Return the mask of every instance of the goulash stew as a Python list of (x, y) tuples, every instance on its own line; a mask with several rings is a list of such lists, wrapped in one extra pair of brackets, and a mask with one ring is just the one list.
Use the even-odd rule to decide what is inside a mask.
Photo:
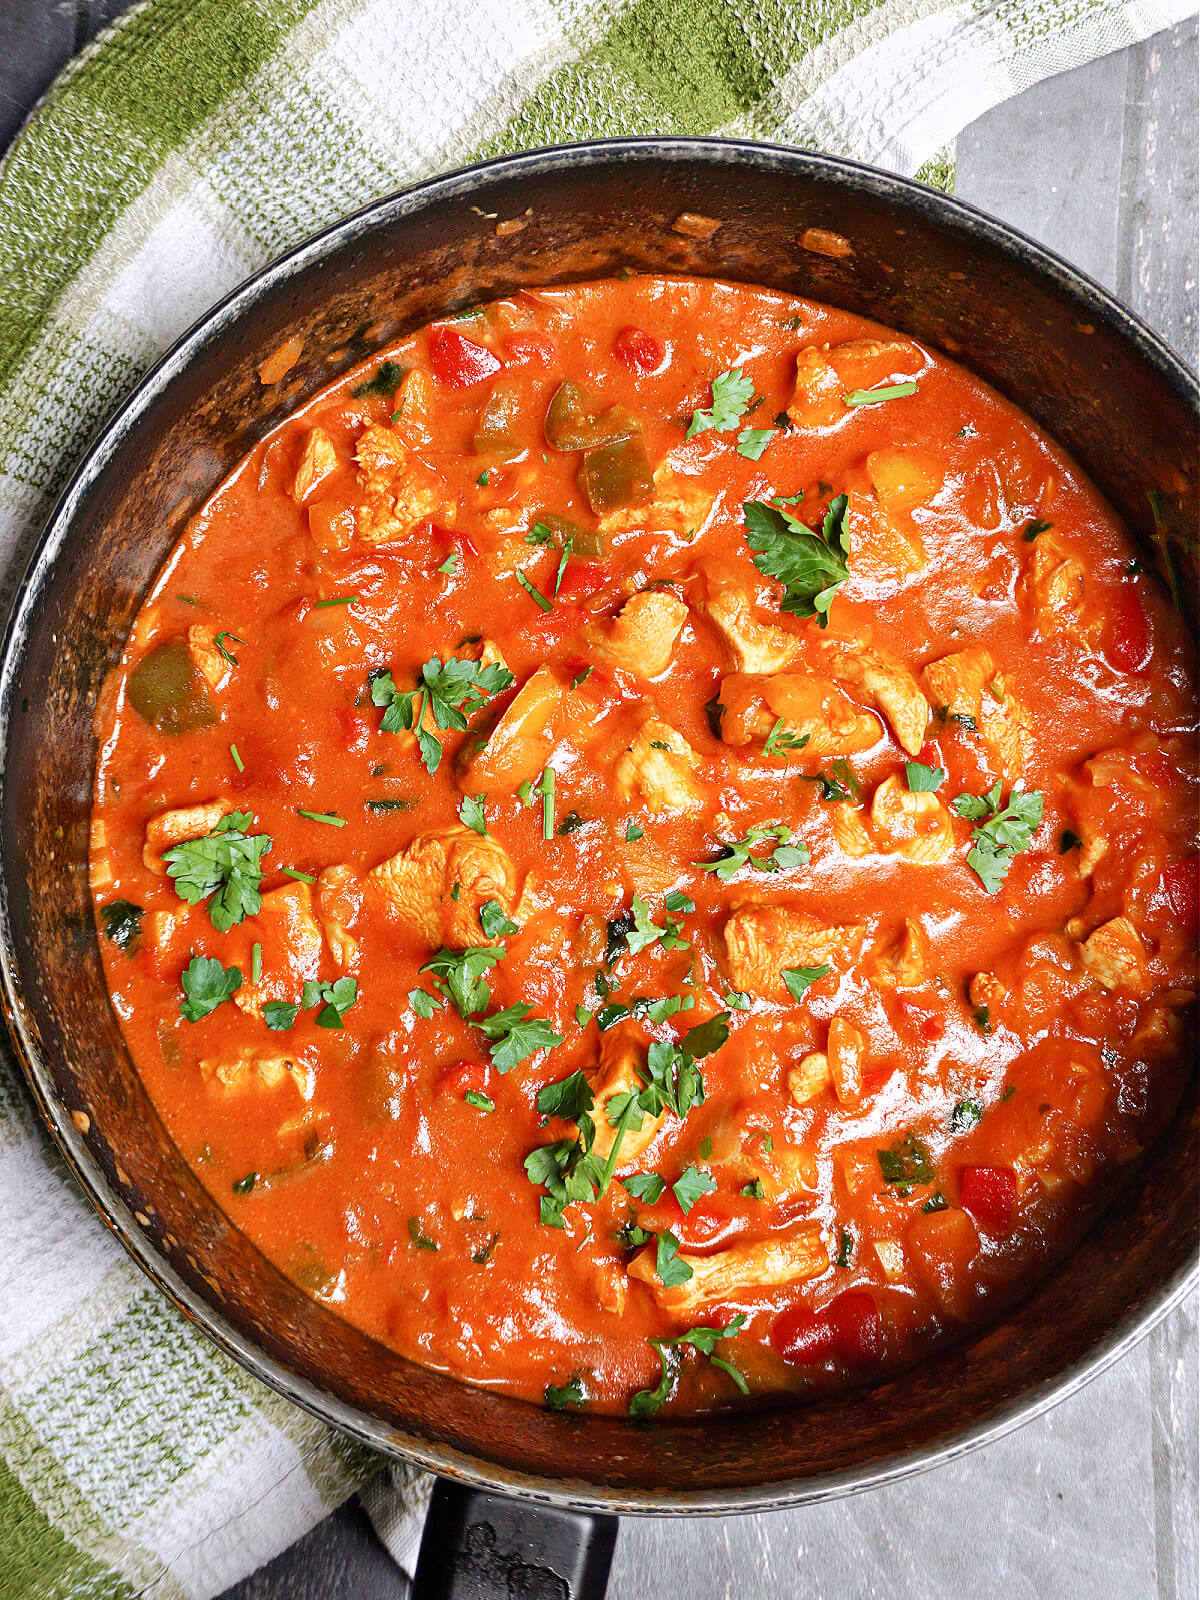
[(186, 530), (139, 615), (102, 700), (90, 872), (111, 997), (137, 1068), (177, 1144), (219, 1204), (294, 1282), (383, 1343), (426, 1365), (551, 1406), (648, 1415), (831, 1391), (908, 1363), (1029, 1287), (1174, 1111), (1187, 1069), (1197, 918), (1196, 685), (1185, 628), (1106, 503), (1029, 419), (955, 364), (886, 329), (822, 305), (728, 283), (635, 276), (516, 295), (427, 327), (312, 400), (251, 453)]

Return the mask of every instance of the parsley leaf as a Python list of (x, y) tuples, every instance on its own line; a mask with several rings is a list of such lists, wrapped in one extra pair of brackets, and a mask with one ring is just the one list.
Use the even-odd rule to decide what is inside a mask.
[(306, 1008), (325, 1002), (315, 1020), (318, 1026), (328, 1029), (341, 1029), (344, 1025), (344, 1015), (354, 1004), (358, 997), (358, 981), (352, 977), (342, 977), (331, 983), (312, 981), (305, 983), (302, 998), (302, 1006)]
[(776, 430), (772, 429), (758, 429), (746, 428), (739, 433), (736, 448), (737, 452), (747, 459), (755, 461), (760, 459)]
[(906, 1135), (890, 1148), (876, 1150), (883, 1181), (894, 1186), (900, 1195), (908, 1197), (914, 1184), (932, 1183), (936, 1177), (928, 1148), (922, 1140), (910, 1133)]
[(452, 657), (444, 661), (434, 656), (422, 666), (416, 689), (402, 693), (397, 689), (390, 671), (375, 671), (369, 676), (372, 704), (384, 709), (380, 731), (395, 733), (415, 730), (422, 759), (431, 776), (437, 771), (443, 753), (440, 740), (424, 725), (427, 711), (438, 730), (466, 731), (469, 717), (482, 709), (489, 697), (510, 688), (516, 680), (511, 672), (496, 662), (486, 666), (478, 662)]
[(671, 1340), (653, 1339), (649, 1341), (658, 1354), (661, 1367), (661, 1380), (655, 1388), (638, 1391), (631, 1399), (629, 1413), (634, 1416), (653, 1415), (669, 1398), (678, 1368), (679, 1358), (685, 1347), (691, 1347), (701, 1354), (709, 1357), (713, 1364), (729, 1374), (743, 1393), (748, 1393), (748, 1387), (742, 1375), (727, 1362), (713, 1355), (717, 1342), (731, 1337), (745, 1325), (745, 1314), (739, 1313), (723, 1328), (696, 1327)]
[(140, 945), (142, 932), (143, 908), (125, 900), (118, 900), (101, 907), (104, 936), (132, 958)]
[(688, 440), (703, 431), (729, 432), (733, 430), (749, 408), (754, 392), (754, 382), (738, 367), (719, 375), (712, 381), (712, 405), (708, 411), (698, 409), (694, 411), (685, 436)]
[(827, 626), (829, 609), (836, 589), (849, 577), (848, 559), (850, 540), (847, 526), (848, 496), (842, 493), (831, 501), (819, 534), (782, 507), (759, 501), (746, 502), (743, 507), (746, 536), (757, 570), (784, 583), (783, 611), (802, 617), (816, 617), (821, 628)]
[(742, 1195), (750, 1198), (761, 1199), (765, 1198), (765, 1190), (762, 1179), (756, 1176), (753, 1181), (744, 1185), (740, 1191)]
[(978, 1125), (983, 1115), (983, 1109), (979, 1102), (972, 1099), (964, 1099), (957, 1102), (950, 1113), (949, 1122), (950, 1130), (955, 1133), (967, 1131)]
[(421, 972), (432, 972), (437, 989), (450, 1000), (461, 1017), (468, 1019), (486, 1008), (491, 998), (490, 987), (482, 975), (503, 958), (504, 950), (502, 946), (477, 946), (467, 950), (453, 950), (443, 946), (420, 968)]
[(663, 1229), (657, 1236), (655, 1269), (660, 1280), (667, 1288), (676, 1287), (690, 1280), (693, 1275), (693, 1269), (687, 1262), (679, 1259), (679, 1240), (670, 1229)]
[(416, 988), (408, 992), (408, 998), (410, 1007), (417, 1016), (423, 1020), (428, 1020), (432, 1018), (439, 1003), (423, 989)]
[(458, 815), (463, 824), (483, 837), (488, 837), (486, 817), (484, 807), (484, 796), (480, 794), (474, 796), (466, 795), (461, 802), (458, 811)]
[(271, 838), (264, 834), (249, 836), (243, 831), (252, 819), (249, 813), (235, 811), (226, 815), (209, 834), (199, 839), (185, 840), (164, 852), (162, 858), (179, 896), (194, 906), (212, 897), (208, 909), (211, 922), (222, 933), (258, 912), (261, 906), (260, 886), (262, 875), (261, 859), (271, 848)]
[(930, 767), (919, 762), (910, 760), (905, 763), (908, 791), (914, 793), (935, 792), (946, 779), (946, 770), (940, 767)]
[(989, 894), (997, 893), (1005, 881), (1015, 855), (1029, 846), (1043, 818), (1044, 800), (1040, 792), (1015, 790), (1010, 791), (1008, 805), (1000, 809), (1001, 784), (999, 780), (985, 796), (961, 794), (951, 803), (958, 814), (976, 823), (966, 860)]
[[(703, 870), (713, 872), (721, 882), (728, 882), (743, 867), (747, 866), (763, 872), (774, 872), (807, 863), (810, 858), (807, 846), (803, 841), (795, 841), (790, 831), (784, 824), (765, 827), (752, 827), (743, 838), (725, 843), (722, 855), (714, 862), (696, 863)], [(751, 854), (755, 847), (772, 840), (770, 849), (758, 856)]]
[(485, 902), (479, 911), (479, 921), (482, 932), (490, 941), (519, 933), (519, 925), (507, 918), (498, 900), (492, 899)]
[(830, 772), (822, 770), (815, 774), (800, 774), (808, 781), (818, 782), (821, 786), (820, 801), (830, 803), (860, 798), (861, 786), (853, 774), (846, 757), (839, 757), (832, 763)]
[(709, 1173), (703, 1171), (694, 1165), (689, 1165), (676, 1182), (672, 1184), (672, 1190), (681, 1208), (686, 1215), (704, 1194), (714, 1191), (718, 1185)]
[(786, 726), (781, 716), (776, 721), (767, 736), (763, 749), (764, 756), (769, 757), (783, 752), (802, 749), (809, 741), (810, 735), (806, 733), (802, 735)]
[(666, 1186), (665, 1180), (657, 1174), (649, 1173), (647, 1174), (635, 1174), (621, 1181), (624, 1188), (633, 1196), (649, 1205), (654, 1205), (661, 1198)]
[(193, 1023), (210, 1014), (242, 987), (242, 974), (237, 967), (225, 969), (217, 959), (193, 956), (181, 976), (181, 983), (185, 998), (180, 1005), (180, 1013), (187, 1020)]
[(592, 1091), (585, 1074), (579, 1069), (566, 1078), (547, 1085), (538, 1091), (536, 1099), (536, 1110), (545, 1117), (555, 1116), (571, 1121), (577, 1121), (582, 1113), (592, 1109), (594, 1102)]
[(286, 1031), (294, 1025), (301, 1009), (298, 1003), (294, 1003), (270, 1000), (265, 1002), (262, 1007), (263, 1019), (267, 1027), (275, 1031)]
[(789, 992), (796, 1001), (801, 1000), (808, 987), (813, 983), (826, 976), (832, 970), (829, 964), (814, 967), (786, 968), (781, 970), (781, 976)]
[(562, 1411), (569, 1405), (582, 1408), (585, 1401), (581, 1380), (577, 1376), (562, 1386), (547, 1385), (544, 1392), (546, 1404), (551, 1410)]
[(555, 1033), (544, 1019), (528, 1016), (532, 1006), (523, 1001), (482, 1019), (475, 1024), (492, 1043), (490, 1049), (491, 1059), (498, 1072), (505, 1074), (525, 1059), (539, 1050), (552, 1048), (564, 1043), (563, 1038)]

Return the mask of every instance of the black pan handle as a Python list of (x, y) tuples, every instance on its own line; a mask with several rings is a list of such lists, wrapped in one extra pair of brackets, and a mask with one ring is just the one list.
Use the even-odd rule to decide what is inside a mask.
[(425, 1523), (411, 1600), (604, 1600), (619, 1522), (615, 1516), (585, 1513), (516, 1499), (438, 1478)]

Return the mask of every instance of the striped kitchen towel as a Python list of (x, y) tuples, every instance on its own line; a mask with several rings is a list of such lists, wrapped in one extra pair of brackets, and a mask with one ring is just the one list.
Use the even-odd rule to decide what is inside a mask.
[[(98, 423), (171, 341), (221, 294), (285, 248), (377, 196), (482, 155), (600, 135), (719, 132), (819, 147), (948, 185), (955, 133), (991, 106), (1042, 78), (1162, 30), (1191, 13), (1193, 0), (437, 0), (147, 0), (101, 37), (59, 79), (0, 167), (0, 594), (5, 604), (52, 499)], [(36, 1121), (11, 1060), (0, 1060), (0, 1550), (2, 1600), (123, 1600), (214, 1595), (288, 1544), (377, 1471), (379, 1462), (252, 1381), (182, 1320), (127, 1260), (77, 1191)], [(410, 1548), (424, 1481), (401, 1470), (374, 1510), (393, 1549)]]

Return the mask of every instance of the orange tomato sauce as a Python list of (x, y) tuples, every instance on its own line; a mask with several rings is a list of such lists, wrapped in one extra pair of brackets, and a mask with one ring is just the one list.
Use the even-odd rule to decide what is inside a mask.
[(1196, 986), (1196, 687), (1190, 639), (1109, 506), (1027, 417), (953, 362), (849, 313), (740, 284), (637, 276), (520, 294), (419, 332), (319, 395), (254, 449), (191, 524), (156, 581), (100, 701), (91, 870), (110, 995), (137, 1068), (177, 1144), (222, 1208), (289, 1276), (345, 1318), (416, 1361), (538, 1402), (651, 1415), (819, 1393), (897, 1368), (987, 1318), (1042, 1273), (1171, 1114), (1181, 1089)]

